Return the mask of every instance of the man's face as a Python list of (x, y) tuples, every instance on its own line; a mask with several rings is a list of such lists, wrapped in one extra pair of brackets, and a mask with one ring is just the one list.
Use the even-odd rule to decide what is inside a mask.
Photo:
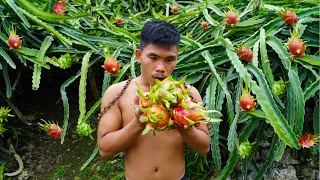
[(143, 48), (143, 51), (139, 50), (136, 50), (136, 57), (141, 66), (142, 77), (150, 84), (153, 85), (156, 79), (162, 80), (169, 76), (174, 70), (175, 69), (178, 57), (178, 50), (176, 46), (173, 46), (169, 48), (165, 48), (161, 47), (151, 44), (149, 44)]

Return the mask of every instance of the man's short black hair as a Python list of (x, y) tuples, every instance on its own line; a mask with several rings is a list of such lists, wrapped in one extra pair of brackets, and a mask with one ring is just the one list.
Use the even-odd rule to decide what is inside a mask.
[(149, 44), (157, 45), (158, 46), (168, 48), (175, 46), (179, 49), (180, 41), (180, 34), (178, 29), (173, 25), (167, 22), (159, 20), (155, 20), (157, 21), (147, 22), (142, 29), (142, 31), (140, 37), (140, 50), (144, 50), (142, 49)]

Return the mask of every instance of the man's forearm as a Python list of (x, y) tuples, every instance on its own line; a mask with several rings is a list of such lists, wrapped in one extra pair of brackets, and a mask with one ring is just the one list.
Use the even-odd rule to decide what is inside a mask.
[(120, 130), (115, 132), (111, 132), (101, 137), (98, 143), (100, 154), (100, 155), (104, 157), (109, 158), (122, 151), (126, 150), (136, 139), (142, 132), (143, 130), (143, 126), (141, 126), (140, 122), (139, 122), (134, 119), (128, 124), (123, 128)]
[(178, 130), (180, 133), (185, 142), (190, 148), (203, 155), (207, 153), (210, 149), (210, 136), (203, 131), (200, 130), (194, 127), (191, 127), (191, 128), (187, 130), (183, 129), (178, 129)]

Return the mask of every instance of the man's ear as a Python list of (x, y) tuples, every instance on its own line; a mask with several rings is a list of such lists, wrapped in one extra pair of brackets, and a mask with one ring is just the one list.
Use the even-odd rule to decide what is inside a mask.
[(141, 63), (141, 58), (140, 60), (141, 54), (141, 50), (140, 49), (136, 49), (135, 51), (135, 55), (138, 62), (139, 63)]

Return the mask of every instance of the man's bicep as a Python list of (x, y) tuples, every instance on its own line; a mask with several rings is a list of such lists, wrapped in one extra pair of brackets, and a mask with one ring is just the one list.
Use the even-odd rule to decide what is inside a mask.
[[(118, 101), (111, 106), (109, 110), (108, 110), (103, 114), (102, 115), (99, 123), (98, 132), (98, 136), (101, 137), (107, 134), (108, 133), (119, 130), (121, 128), (122, 124), (122, 119), (121, 112), (118, 105)], [(117, 88), (115, 87), (110, 87), (103, 96), (101, 106), (101, 111), (103, 111), (105, 107), (109, 105), (109, 104), (117, 95)]]

